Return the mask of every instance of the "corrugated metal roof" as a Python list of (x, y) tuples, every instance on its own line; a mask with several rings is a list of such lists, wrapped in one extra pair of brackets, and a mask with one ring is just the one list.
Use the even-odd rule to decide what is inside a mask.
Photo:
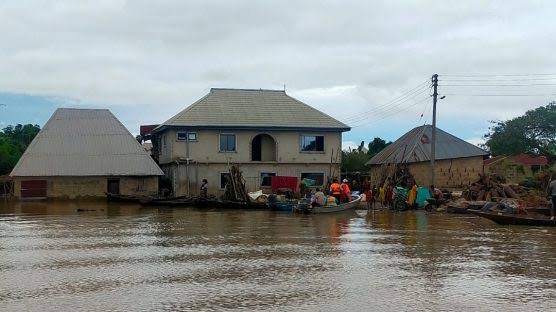
[(188, 107), (161, 125), (158, 129), (167, 126), (232, 127), (258, 127), (265, 128), (269, 127), (280, 128), (314, 128), (347, 131), (351, 128), (347, 125), (288, 95), (284, 91), (278, 90), (234, 89), (226, 89), (212, 88), (210, 93)]
[[(432, 125), (424, 125), (413, 129), (401, 137), (372, 158), (366, 165), (401, 163), (408, 163), (430, 161), (431, 157), (431, 149), (432, 129)], [(436, 154), (435, 159), (439, 160), (488, 155), (487, 152), (473, 145), (442, 130), (437, 128), (436, 135)]]
[(10, 176), (142, 176), (163, 175), (163, 172), (137, 141), (110, 111), (106, 109), (82, 109), (58, 108), (31, 143), (11, 173)]

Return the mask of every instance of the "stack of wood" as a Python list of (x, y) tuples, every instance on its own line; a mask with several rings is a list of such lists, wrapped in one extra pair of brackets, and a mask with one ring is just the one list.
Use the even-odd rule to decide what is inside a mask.
[(407, 164), (391, 164), (382, 168), (380, 179), (381, 182), (380, 185), (385, 186), (389, 184), (395, 186), (410, 187), (412, 182), (416, 181), (413, 176), (410, 172)]
[(250, 202), (249, 196), (245, 186), (245, 181), (240, 170), (238, 165), (231, 165), (229, 171), (229, 175), (225, 176), (227, 180), (223, 197), (224, 200), (239, 202)]
[(471, 184), (469, 188), (464, 192), (464, 196), (467, 200), (490, 201), (497, 198), (513, 198), (518, 199), (522, 196), (519, 194), (524, 192), (524, 188), (517, 185), (506, 184), (506, 179), (502, 176), (495, 174), (481, 174), (479, 180)]

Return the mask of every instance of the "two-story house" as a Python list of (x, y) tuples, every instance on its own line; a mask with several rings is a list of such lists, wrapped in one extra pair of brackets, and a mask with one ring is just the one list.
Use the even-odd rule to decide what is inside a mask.
[(348, 126), (279, 90), (241, 89), (221, 89), (213, 88), (208, 94), (151, 131), (154, 155), (172, 185), (176, 195), (191, 194), (198, 194), (202, 179), (209, 180), (209, 194), (221, 194), (225, 186), (225, 179), (230, 163), (239, 164), (249, 191), (269, 189), (272, 176), (294, 176), (300, 179), (307, 178), (315, 180), (317, 185), (325, 185), (328, 176), (339, 176), (341, 156), (342, 132), (351, 130)]

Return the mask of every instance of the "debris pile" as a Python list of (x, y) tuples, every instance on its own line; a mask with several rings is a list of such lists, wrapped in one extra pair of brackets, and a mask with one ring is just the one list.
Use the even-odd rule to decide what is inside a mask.
[(245, 186), (245, 181), (240, 170), (238, 165), (231, 165), (229, 170), (229, 174), (225, 176), (227, 180), (223, 197), (224, 200), (239, 202), (249, 202), (251, 201)]
[(464, 198), (469, 201), (485, 201), (489, 202), (496, 201), (500, 201), (504, 199), (514, 199), (529, 207), (547, 206), (546, 198), (541, 190), (538, 190), (514, 184), (507, 184), (506, 180), (503, 176), (496, 174), (481, 174), (479, 180), (471, 184), (468, 189), (463, 192)]

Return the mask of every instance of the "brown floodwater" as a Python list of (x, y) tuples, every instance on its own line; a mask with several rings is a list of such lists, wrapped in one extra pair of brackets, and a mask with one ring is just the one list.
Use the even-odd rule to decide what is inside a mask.
[[(107, 204), (103, 202), (34, 202), (5, 204), (0, 201), (0, 311), (224, 311), (229, 310), (272, 311), (556, 311), (556, 228), (499, 226), (489, 221), (466, 215), (426, 214), (422, 212), (391, 213), (379, 212), (362, 216), (354, 212), (337, 214), (301, 216), (267, 211), (241, 211), (145, 208), (132, 204)], [(95, 211), (77, 211), (78, 207)]]

